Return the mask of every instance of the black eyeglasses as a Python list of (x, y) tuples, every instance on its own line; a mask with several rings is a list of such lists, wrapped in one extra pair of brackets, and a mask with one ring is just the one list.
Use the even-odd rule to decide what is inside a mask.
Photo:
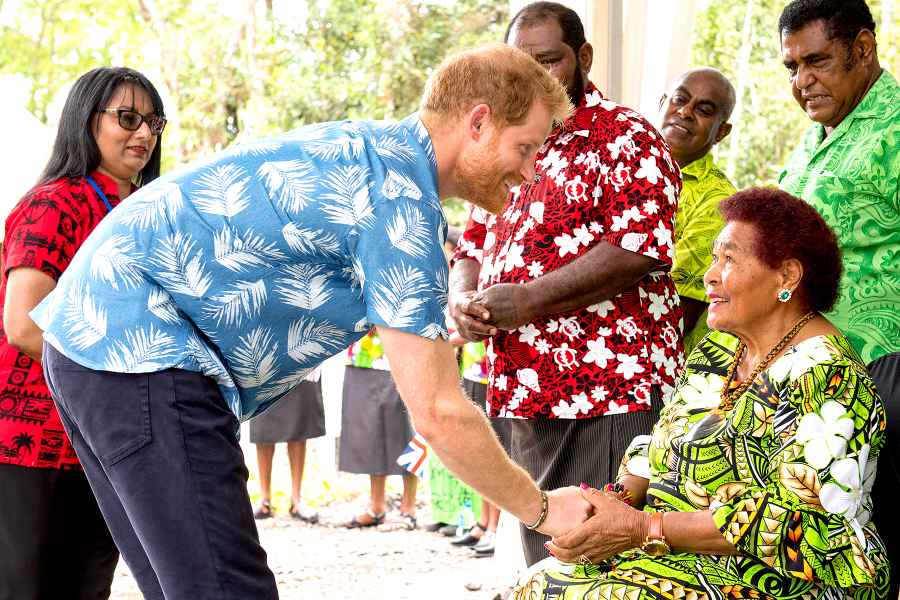
[(144, 122), (148, 124), (151, 134), (159, 136), (162, 133), (167, 123), (166, 118), (155, 115), (145, 116), (134, 110), (122, 108), (108, 108), (104, 109), (100, 109), (96, 112), (113, 114), (117, 115), (119, 126), (126, 130), (135, 131), (139, 129)]

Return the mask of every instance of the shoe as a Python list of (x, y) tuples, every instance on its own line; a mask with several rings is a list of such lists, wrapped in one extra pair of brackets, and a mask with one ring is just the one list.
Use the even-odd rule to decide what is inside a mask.
[(477, 557), (489, 557), (494, 555), (495, 551), (495, 532), (487, 531), (473, 548), (474, 551)]
[(385, 512), (377, 513), (372, 512), (371, 508), (367, 508), (363, 514), (364, 515), (354, 516), (350, 522), (344, 524), (347, 529), (375, 527), (383, 523), (385, 518)]
[(456, 534), (456, 526), (448, 524), (438, 529), (438, 533), (446, 537), (454, 537)]
[(392, 531), (411, 531), (417, 529), (417, 520), (415, 516), (400, 510), (397, 516), (386, 520), (382, 525), (378, 526), (378, 530), (387, 532)]
[(434, 533), (439, 532), (448, 524), (440, 522), (434, 522), (427, 525), (423, 526), (423, 530)]
[[(474, 546), (476, 545), (484, 534), (483, 530), (479, 525), (475, 525), (464, 534), (463, 536), (454, 538), (451, 542), (452, 545), (461, 547)], [(479, 535), (475, 535), (473, 534), (480, 531)]]
[(301, 503), (298, 505), (291, 504), (289, 511), (291, 518), (311, 524), (317, 524), (319, 520), (319, 516), (317, 512), (311, 508)]
[(270, 518), (274, 515), (272, 510), (270, 501), (262, 501), (259, 507), (254, 514), (254, 518), (257, 520), (262, 520)]

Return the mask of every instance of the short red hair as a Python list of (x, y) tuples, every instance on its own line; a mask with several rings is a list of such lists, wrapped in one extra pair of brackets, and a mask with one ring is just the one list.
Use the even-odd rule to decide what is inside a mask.
[(753, 251), (757, 258), (772, 269), (779, 268), (786, 259), (797, 259), (803, 266), (803, 276), (797, 291), (801, 292), (801, 300), (808, 304), (809, 309), (824, 313), (831, 310), (837, 300), (842, 269), (841, 253), (834, 233), (815, 209), (804, 201), (780, 189), (757, 187), (738, 192), (720, 203), (719, 210), (726, 222), (736, 221), (752, 225), (756, 233)]

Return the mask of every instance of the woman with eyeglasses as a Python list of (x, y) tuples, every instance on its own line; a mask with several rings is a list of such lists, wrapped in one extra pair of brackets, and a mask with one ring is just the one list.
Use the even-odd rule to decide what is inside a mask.
[(64, 105), (52, 154), (39, 182), (22, 199), (6, 218), (0, 281), (0, 303), (3, 325), (0, 335), (0, 559), (0, 599), (27, 600), (45, 598), (108, 599), (118, 553), (49, 393), (41, 368), (42, 333), (27, 315), (52, 289), (78, 249), (100, 220), (138, 187), (158, 177), (160, 170), (160, 138), (166, 123), (161, 97), (147, 77), (132, 69), (103, 67), (87, 72), (75, 83)]

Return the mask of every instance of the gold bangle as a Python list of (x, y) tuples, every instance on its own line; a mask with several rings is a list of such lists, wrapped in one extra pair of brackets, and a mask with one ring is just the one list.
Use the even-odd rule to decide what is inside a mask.
[(530, 530), (537, 530), (545, 521), (549, 512), (549, 502), (547, 494), (543, 490), (539, 490), (542, 504), (541, 511), (536, 521), (531, 524), (525, 524), (525, 527)]

